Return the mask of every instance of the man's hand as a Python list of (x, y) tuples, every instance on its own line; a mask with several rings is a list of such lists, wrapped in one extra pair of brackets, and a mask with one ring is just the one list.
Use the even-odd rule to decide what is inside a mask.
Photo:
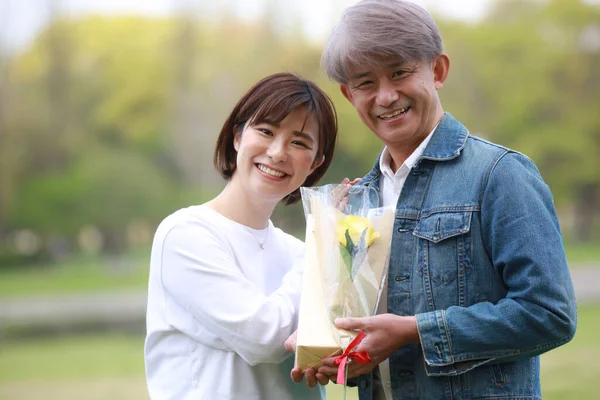
[[(349, 330), (360, 330), (365, 332), (366, 336), (354, 351), (367, 351), (372, 361), (367, 364), (359, 364), (355, 362), (350, 363), (348, 369), (348, 378), (352, 378), (370, 372), (373, 368), (386, 359), (396, 350), (408, 344), (415, 344), (420, 342), (415, 316), (400, 316), (392, 314), (383, 314), (370, 317), (358, 318), (342, 318), (336, 319), (335, 323), (338, 328)], [(334, 362), (335, 357), (331, 357), (321, 360), (325, 364), (318, 369), (318, 373), (328, 376), (331, 379), (336, 376), (338, 369)]]
[(351, 181), (350, 182), (349, 178), (344, 178), (341, 183), (344, 184), (348, 184), (353, 186), (354, 185), (358, 183), (363, 178), (356, 178)]
[(333, 194), (333, 202), (336, 207), (339, 210), (343, 212), (348, 202), (347, 195), (351, 187), (360, 182), (361, 178), (356, 178), (352, 181), (349, 180), (349, 178), (344, 178), (341, 183), (341, 185), (334, 189)]
[[(297, 383), (302, 382), (303, 378), (306, 377), (306, 383), (310, 388), (314, 387), (318, 383), (322, 385), (326, 385), (329, 383), (329, 379), (326, 375), (318, 373), (316, 369), (312, 368), (307, 369), (303, 374), (300, 368), (293, 368), (290, 375), (292, 380)], [(285, 349), (290, 352), (295, 352), (296, 348), (297, 336), (297, 330), (285, 341), (284, 345)]]

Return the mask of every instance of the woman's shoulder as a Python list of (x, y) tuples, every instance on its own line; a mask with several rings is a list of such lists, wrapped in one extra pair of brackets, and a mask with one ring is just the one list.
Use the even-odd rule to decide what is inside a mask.
[(223, 225), (227, 221), (221, 221), (222, 217), (215, 211), (204, 205), (195, 205), (177, 210), (162, 220), (157, 229), (155, 235), (155, 241), (158, 240), (164, 241), (167, 236), (171, 235), (175, 232), (184, 235), (190, 235), (197, 238), (202, 235), (221, 236)]

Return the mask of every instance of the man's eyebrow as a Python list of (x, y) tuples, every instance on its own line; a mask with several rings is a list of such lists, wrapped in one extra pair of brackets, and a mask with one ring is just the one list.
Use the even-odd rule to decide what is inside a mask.
[(372, 73), (368, 72), (362, 72), (351, 76), (350, 77), (351, 80), (357, 80), (368, 76)]
[(392, 69), (398, 68), (403, 66), (407, 63), (401, 62), (394, 62), (387, 65), (387, 68)]

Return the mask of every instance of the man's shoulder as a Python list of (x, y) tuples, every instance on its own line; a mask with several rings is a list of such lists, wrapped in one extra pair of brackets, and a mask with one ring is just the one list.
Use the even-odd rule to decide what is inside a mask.
[(480, 136), (469, 134), (467, 141), (467, 145), (472, 147), (472, 152), (475, 156), (480, 158), (484, 157), (488, 157), (496, 161), (507, 156), (524, 161), (527, 163), (534, 163), (526, 154), (503, 145), (493, 142)]

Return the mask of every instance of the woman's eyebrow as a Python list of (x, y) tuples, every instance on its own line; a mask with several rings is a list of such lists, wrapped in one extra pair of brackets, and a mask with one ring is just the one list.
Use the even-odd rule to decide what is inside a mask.
[(299, 131), (294, 131), (293, 133), (294, 135), (305, 139), (311, 142), (312, 143), (314, 143), (314, 140), (313, 136), (305, 132)]

